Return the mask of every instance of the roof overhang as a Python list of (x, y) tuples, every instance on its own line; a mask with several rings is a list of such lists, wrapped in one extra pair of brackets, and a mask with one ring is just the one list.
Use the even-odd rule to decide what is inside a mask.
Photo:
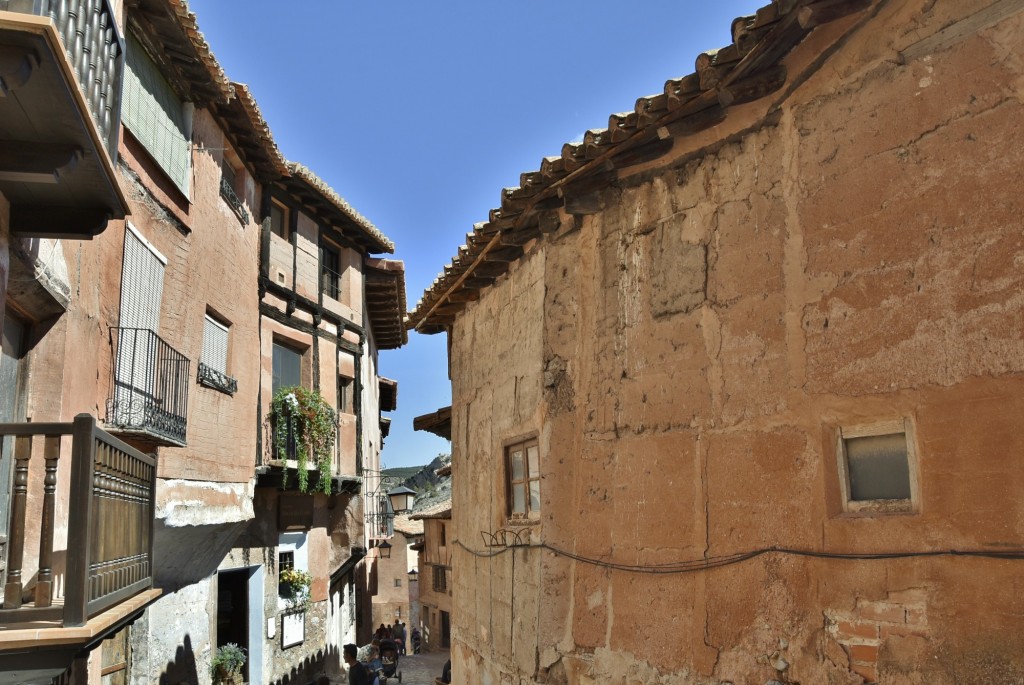
[[(637, 99), (633, 111), (610, 115), (607, 128), (586, 130), (582, 142), (564, 144), (560, 155), (544, 158), (538, 170), (521, 173), (519, 186), (502, 189), (500, 207), (491, 210), (488, 220), (475, 225), (453, 259), (427, 290), (407, 318), (409, 327), (427, 335), (447, 330), (460, 312), (524, 255), (531, 245), (581, 217), (604, 211), (602, 191), (616, 184), (619, 179), (670, 155), (677, 142), (724, 123), (730, 109), (757, 101), (766, 116), (772, 105), (769, 96), (791, 82), (784, 59), (817, 27), (834, 22), (841, 25), (824, 45), (836, 42), (854, 24), (836, 21), (875, 5), (879, 0), (776, 0), (751, 16), (738, 18), (732, 24), (733, 43), (723, 48), (698, 54), (694, 73), (666, 82), (662, 93)], [(817, 69), (822, 60), (813, 60), (807, 69)]]
[(378, 349), (396, 349), (408, 342), (408, 333), (405, 323), (406, 300), (404, 263), (399, 260), (392, 260), (377, 258), (367, 258), (365, 262), (364, 275), (367, 309), (371, 328)]
[(379, 395), (379, 405), (381, 411), (395, 411), (397, 407), (398, 382), (394, 380), (383, 377), (378, 377)]
[(330, 186), (307, 167), (294, 162), (288, 162), (289, 175), (282, 179), (281, 184), (286, 190), (300, 199), (305, 206), (316, 211), (323, 220), (329, 223), (368, 253), (394, 253), (394, 244), (367, 219), (360, 214)]
[(248, 86), (240, 83), (233, 83), (234, 95), (226, 104), (218, 104), (214, 108), (242, 161), (253, 169), (258, 179), (263, 182), (273, 181), (289, 173), (287, 163), (277, 146), (266, 121)]
[(440, 409), (432, 413), (419, 416), (413, 419), (413, 428), (417, 431), (426, 431), (448, 440), (451, 440), (451, 424), (452, 408), (449, 406)]

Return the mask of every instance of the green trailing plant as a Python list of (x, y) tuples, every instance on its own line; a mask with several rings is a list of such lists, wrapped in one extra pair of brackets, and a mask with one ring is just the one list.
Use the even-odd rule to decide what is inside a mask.
[[(273, 427), (273, 452), (276, 458), (284, 460), (288, 459), (289, 437), (293, 435), (297, 468), (299, 491), (305, 493), (317, 490), (329, 495), (331, 488), (331, 457), (337, 431), (337, 414), (318, 392), (297, 385), (279, 389), (272, 399), (269, 418)], [(315, 460), (320, 479), (311, 491), (307, 468), (311, 459)]]
[(285, 597), (290, 609), (294, 611), (305, 610), (310, 603), (312, 576), (309, 572), (292, 568), (285, 568), (280, 571), (279, 578), (279, 594)]
[(240, 673), (247, 659), (246, 650), (235, 643), (228, 643), (216, 649), (211, 662), (211, 675), (216, 680), (230, 679), (230, 677)]

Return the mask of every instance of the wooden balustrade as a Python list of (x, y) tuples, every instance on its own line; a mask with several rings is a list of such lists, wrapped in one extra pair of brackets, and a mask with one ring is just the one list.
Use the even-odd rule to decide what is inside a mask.
[[(65, 626), (80, 626), (99, 613), (152, 586), (153, 531), (156, 473), (156, 458), (141, 453), (97, 427), (95, 418), (85, 414), (77, 416), (73, 423), (0, 424), (0, 437), (14, 436), (14, 488), (11, 506), (7, 575), (0, 612), (0, 625), (34, 620), (59, 621)], [(63, 605), (54, 602), (54, 539), (58, 492), (68, 493), (65, 589)], [(25, 603), (25, 550), (30, 543), (25, 522), (30, 500), (41, 496), (38, 565), (32, 603)], [(63, 488), (58, 481), (63, 444), (70, 435), (70, 480)], [(30, 469), (33, 458), (42, 458), (43, 479), (33, 484)], [(41, 457), (33, 454), (33, 446), (42, 444)]]

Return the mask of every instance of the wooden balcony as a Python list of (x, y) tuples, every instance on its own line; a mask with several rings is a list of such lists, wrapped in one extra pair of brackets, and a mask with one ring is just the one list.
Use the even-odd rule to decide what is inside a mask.
[(14, 235), (89, 239), (104, 230), (108, 220), (123, 218), (127, 207), (115, 170), (119, 132), (125, 49), (110, 0), (0, 0), (0, 190), (10, 202), (10, 229)]
[[(82, 414), (71, 423), (42, 423), (0, 424), (0, 437), (13, 437), (14, 478), (0, 628), (0, 684), (15, 676), (18, 682), (43, 682), (65, 670), (76, 653), (136, 618), (160, 593), (153, 589), (153, 533), (157, 460), (136, 450), (98, 428), (94, 417)], [(66, 520), (57, 521), (58, 512), (65, 512)]]

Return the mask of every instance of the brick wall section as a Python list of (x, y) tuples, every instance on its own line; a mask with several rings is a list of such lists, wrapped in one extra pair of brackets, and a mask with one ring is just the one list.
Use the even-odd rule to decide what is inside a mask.
[(926, 603), (929, 591), (921, 588), (889, 593), (885, 599), (873, 601), (858, 598), (853, 611), (826, 611), (826, 629), (845, 650), (850, 662), (850, 669), (869, 682), (877, 682), (879, 674), (878, 667), (879, 655), (886, 641), (910, 636), (927, 637), (928, 631)]

